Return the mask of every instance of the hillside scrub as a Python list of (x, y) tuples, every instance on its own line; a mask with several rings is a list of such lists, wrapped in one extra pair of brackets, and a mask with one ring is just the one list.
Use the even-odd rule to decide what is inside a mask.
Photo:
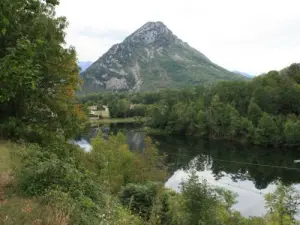
[[(86, 153), (74, 146), (58, 140), (44, 147), (36, 144), (30, 144), (26, 146), (26, 153), (21, 157), (24, 157), (18, 167), (8, 166), (1, 174), (1, 178), (4, 178), (6, 171), (11, 171), (15, 184), (13, 187), (9, 178), (7, 183), (2, 179), (1, 190), (5, 190), (6, 194), (3, 194), (3, 207), (1, 207), (1, 220), (9, 222), (15, 221), (15, 223), (24, 224), (30, 224), (37, 220), (42, 224), (46, 223), (46, 219), (51, 220), (53, 225), (56, 218), (48, 218), (58, 214), (64, 217), (66, 224), (100, 224), (104, 221), (108, 221), (111, 224), (129, 224), (133, 221), (141, 225), (139, 217), (134, 216), (124, 207), (120, 204), (117, 195), (123, 185), (130, 182), (142, 183), (152, 179), (158, 181), (165, 178), (165, 170), (161, 165), (163, 158), (159, 156), (156, 149), (150, 142), (144, 153), (136, 153), (129, 150), (123, 135), (119, 134), (116, 136), (111, 136), (110, 140), (106, 141), (99, 137), (94, 140), (94, 146), (95, 152)], [(13, 207), (23, 212), (24, 210), (28, 213), (21, 213), (19, 217), (14, 217)], [(9, 155), (13, 153), (13, 149), (7, 148)], [(85, 162), (88, 162), (88, 167), (85, 167)], [(7, 165), (13, 165), (12, 162)], [(45, 215), (49, 212), (49, 216)]]

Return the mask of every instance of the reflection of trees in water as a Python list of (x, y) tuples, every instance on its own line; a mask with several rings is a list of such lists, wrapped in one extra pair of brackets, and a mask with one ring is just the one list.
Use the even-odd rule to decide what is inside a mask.
[[(224, 172), (229, 175), (230, 175), (233, 181), (244, 180), (249, 180), (253, 181), (257, 189), (264, 189), (272, 182), (280, 180), (285, 184), (300, 183), (300, 165), (294, 164), (293, 159), (300, 159), (300, 152), (286, 151), (271, 149), (266, 149), (259, 147), (248, 147), (238, 144), (234, 144), (229, 142), (217, 141), (206, 141), (195, 138), (163, 136), (153, 136), (152, 138), (159, 143), (159, 150), (168, 154), (167, 158), (170, 168), (170, 172), (174, 172), (178, 169), (182, 169), (186, 170), (193, 169), (200, 171), (207, 169), (212, 171), (216, 178), (219, 179), (224, 176)], [(295, 168), (295, 170), (263, 166), (259, 166), (258, 164), (282, 167)], [(250, 164), (244, 164), (245, 162)]]
[[(264, 189), (272, 182), (280, 180), (285, 184), (300, 183), (300, 164), (294, 164), (292, 160), (300, 159), (300, 151), (283, 151), (272, 149), (266, 149), (259, 147), (248, 147), (238, 144), (234, 144), (229, 142), (217, 141), (208, 141), (198, 138), (179, 136), (162, 136), (150, 135), (154, 142), (157, 143), (160, 151), (168, 155), (167, 160), (169, 167), (170, 176), (178, 169), (185, 169), (183, 170), (195, 169), (199, 171), (207, 170), (211, 170), (217, 180), (222, 178), (225, 173), (231, 176), (232, 181), (245, 180), (249, 180), (253, 181), (257, 189)], [(113, 124), (109, 126), (102, 126), (91, 128), (89, 134), (82, 137), (87, 140), (96, 135), (100, 128), (104, 134), (115, 133), (122, 131), (126, 133), (128, 138), (128, 143), (132, 149), (143, 149), (144, 143), (144, 133), (134, 131), (140, 125), (124, 124)], [(268, 167), (245, 164), (244, 163), (268, 165), (283, 167), (295, 168), (298, 170), (291, 170), (280, 168)]]
[(84, 139), (88, 141), (89, 142), (91, 142), (92, 137), (93, 138), (101, 131), (104, 138), (107, 139), (109, 135), (114, 134), (112, 135), (116, 135), (119, 131), (123, 133), (127, 136), (129, 148), (133, 150), (139, 149), (143, 151), (144, 145), (145, 134), (142, 132), (138, 132), (134, 129), (139, 128), (140, 128), (140, 124), (128, 123), (117, 123), (115, 124), (105, 124), (91, 127), (87, 130), (85, 134), (80, 136), (79, 139)]
[(137, 150), (144, 151), (145, 145), (145, 135), (143, 133), (132, 130), (133, 131), (128, 131), (126, 135), (127, 136), (129, 148), (132, 150)]

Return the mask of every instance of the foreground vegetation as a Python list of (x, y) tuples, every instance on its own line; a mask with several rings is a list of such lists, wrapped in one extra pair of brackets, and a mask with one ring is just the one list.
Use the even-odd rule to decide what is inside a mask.
[(184, 135), (194, 135), (206, 138), (217, 139), (237, 140), (264, 146), (287, 147), (297, 148), (300, 147), (300, 121), (299, 117), (300, 113), (300, 64), (294, 64), (289, 67), (281, 71), (271, 71), (265, 75), (259, 76), (249, 81), (233, 81), (221, 82), (214, 85), (206, 87), (202, 86), (180, 90), (163, 90), (158, 92), (142, 93), (98, 94), (92, 94), (87, 96), (79, 97), (79, 101), (84, 104), (108, 104), (112, 117), (146, 116), (150, 118), (147, 125), (156, 129), (161, 129), (169, 133), (174, 133)]
[(180, 194), (163, 187), (163, 182), (167, 175), (163, 157), (158, 154), (156, 149), (149, 138), (144, 153), (130, 151), (122, 134), (110, 137), (108, 141), (99, 136), (93, 140), (93, 149), (90, 153), (86, 153), (72, 145), (60, 142), (56, 142), (43, 147), (35, 144), (16, 144), (5, 142), (0, 143), (1, 150), (5, 149), (6, 163), (1, 172), (0, 224), (131, 224), (135, 225), (144, 224), (176, 224), (180, 225), (209, 224), (267, 225), (282, 224), (297, 224), (295, 218), (299, 197), (297, 192), (291, 187), (286, 187), (279, 185), (275, 193), (266, 195), (266, 204), (268, 212), (263, 218), (245, 218), (231, 208), (235, 201), (235, 195), (229, 191), (211, 187), (192, 172), (189, 179), (182, 184)]

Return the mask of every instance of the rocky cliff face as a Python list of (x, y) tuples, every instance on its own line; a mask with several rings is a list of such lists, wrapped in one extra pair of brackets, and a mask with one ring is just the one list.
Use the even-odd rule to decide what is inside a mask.
[(109, 90), (116, 91), (136, 91), (178, 87), (203, 83), (211, 83), (217, 80), (222, 80), (243, 79), (243, 76), (232, 73), (220, 67), (213, 63), (201, 53), (190, 46), (178, 38), (161, 22), (148, 22), (128, 37), (121, 43), (113, 46), (84, 72), (82, 74), (85, 83), (82, 90), (86, 92), (93, 91)]

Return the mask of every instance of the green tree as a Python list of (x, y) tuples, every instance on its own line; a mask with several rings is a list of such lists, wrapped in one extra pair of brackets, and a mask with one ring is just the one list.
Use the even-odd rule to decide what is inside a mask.
[(227, 139), (231, 139), (235, 136), (238, 125), (239, 118), (239, 114), (235, 108), (231, 105), (227, 103), (227, 104), (222, 103), (218, 95), (215, 95), (212, 100), (211, 105), (211, 106), (208, 110), (209, 132), (212, 137), (223, 137)]
[(291, 65), (287, 68), (286, 73), (287, 75), (293, 79), (299, 84), (300, 82), (300, 65), (296, 63), (295, 63)]
[(221, 114), (222, 116), (224, 106), (223, 105), (220, 101), (220, 97), (217, 95), (215, 95), (212, 100), (211, 105), (211, 106), (208, 110), (209, 131), (209, 135), (214, 138), (220, 136), (220, 130)]
[(253, 98), (251, 98), (248, 108), (248, 116), (252, 121), (255, 126), (257, 126), (260, 119), (262, 115), (262, 111), (260, 107), (255, 103), (255, 99)]
[(126, 141), (126, 138), (121, 132), (116, 135), (112, 135), (108, 137), (108, 140), (104, 140), (100, 134), (95, 138), (93, 139), (92, 143), (93, 149), (86, 164), (89, 169), (96, 174), (98, 180), (105, 184), (108, 189), (107, 191), (111, 193), (116, 193), (120, 191), (121, 187), (129, 183), (145, 183), (148, 181), (163, 181), (166, 176), (166, 169), (164, 165), (164, 156), (161, 156), (149, 138), (146, 139), (146, 145), (144, 151), (139, 152), (139, 150), (135, 151), (130, 151)]
[(188, 182), (182, 184), (182, 194), (185, 202), (184, 209), (188, 214), (189, 221), (188, 224), (204, 224), (208, 225), (217, 224), (216, 207), (218, 200), (212, 189), (204, 182), (199, 182), (199, 177), (192, 173), (188, 181)]
[(135, 161), (135, 157), (133, 153), (128, 148), (124, 134), (119, 133), (115, 136), (110, 136), (108, 141), (103, 139), (100, 132), (97, 137), (93, 139), (92, 143), (93, 149), (90, 156), (90, 161), (88, 166), (97, 175), (98, 179), (105, 183), (108, 188), (108, 191), (112, 193), (116, 193), (120, 190), (121, 186), (132, 181), (133, 177), (134, 177), (135, 167), (133, 167), (133, 162)]
[(154, 104), (156, 105), (151, 105), (148, 110), (149, 110), (148, 114), (151, 118), (150, 125), (156, 128), (159, 128), (164, 129), (166, 126), (168, 122), (169, 118), (169, 109), (167, 106), (163, 105)]
[(300, 143), (300, 120), (296, 119), (296, 120), (289, 119), (285, 122), (284, 127), (284, 133), (286, 141), (289, 146), (298, 146)]
[(168, 124), (167, 129), (170, 133), (174, 133), (187, 134), (185, 133), (193, 134), (195, 129), (196, 117), (196, 112), (191, 104), (181, 102), (176, 104), (171, 108), (171, 112), (168, 119)]
[(136, 105), (130, 109), (127, 116), (132, 117), (146, 117), (147, 111), (147, 107), (146, 105), (138, 104), (140, 105)]
[(200, 110), (197, 115), (197, 135), (203, 136), (207, 136), (208, 132), (208, 125), (209, 125), (208, 123), (207, 112), (206, 112), (202, 110)]
[[(0, 39), (0, 123), (2, 126), (1, 134), (7, 136), (40, 136), (44, 133), (55, 133), (59, 130), (63, 135), (68, 137), (72, 136), (79, 127), (78, 118), (83, 118), (84, 115), (80, 109), (75, 103), (74, 94), (80, 83), (79, 74), (79, 69), (76, 62), (76, 53), (73, 47), (65, 48), (65, 30), (67, 23), (65, 17), (55, 17), (55, 6), (59, 2), (55, 0), (45, 2), (37, 0), (3, 0), (0, 4), (0, 20), (3, 26), (1, 26)], [(8, 127), (12, 129), (3, 131), (8, 121), (15, 121)]]
[[(193, 171), (187, 181), (182, 183), (182, 199), (179, 205), (182, 209), (177, 211), (183, 211), (184, 215), (177, 219), (183, 223), (180, 224), (195, 225), (193, 224), (208, 225), (235, 224), (238, 225), (243, 224), (243, 217), (238, 213), (232, 210), (231, 208), (236, 202), (236, 195), (231, 192), (230, 191), (218, 188), (214, 188), (207, 184), (206, 181), (200, 181), (200, 179)], [(172, 209), (173, 206), (169, 206), (172, 213)]]
[(276, 123), (275, 119), (273, 117), (266, 113), (263, 113), (263, 114), (260, 120), (257, 128), (255, 132), (255, 143), (267, 146), (272, 146), (272, 145), (276, 146), (278, 144), (278, 140), (279, 130)]
[(266, 216), (267, 220), (271, 223), (269, 224), (278, 225), (290, 225), (295, 224), (295, 216), (297, 215), (300, 197), (299, 193), (296, 189), (291, 186), (284, 186), (283, 184), (279, 184), (276, 189), (274, 193), (270, 193), (265, 196), (266, 206), (268, 212)]
[(240, 117), (236, 125), (235, 130), (236, 128), (235, 136), (240, 139), (243, 139), (248, 140), (248, 141), (253, 139), (255, 129), (252, 122), (248, 119), (243, 117)]
[(121, 99), (120, 101), (119, 99), (118, 106), (118, 116), (123, 117), (127, 117), (128, 112), (130, 108), (130, 103), (125, 99)]

